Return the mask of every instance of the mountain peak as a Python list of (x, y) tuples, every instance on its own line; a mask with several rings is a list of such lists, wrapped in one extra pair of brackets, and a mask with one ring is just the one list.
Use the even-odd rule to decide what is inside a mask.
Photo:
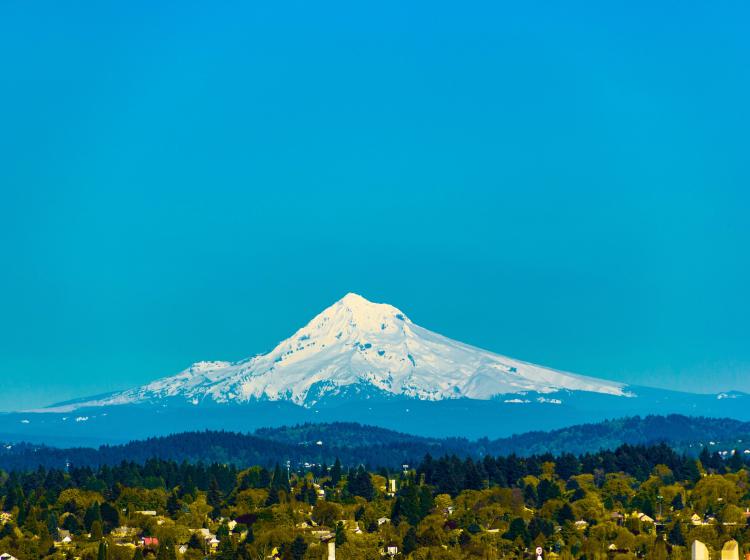
[(304, 335), (313, 334), (308, 331), (337, 330), (336, 334), (337, 338), (341, 338), (340, 333), (357, 335), (357, 333), (401, 330), (404, 324), (411, 323), (404, 313), (395, 307), (384, 303), (375, 303), (358, 294), (350, 292), (318, 315), (305, 327), (298, 332)]
[(373, 305), (373, 303), (362, 296), (356, 293), (352, 292), (348, 292), (344, 297), (338, 301), (343, 304), (348, 306), (363, 305)]

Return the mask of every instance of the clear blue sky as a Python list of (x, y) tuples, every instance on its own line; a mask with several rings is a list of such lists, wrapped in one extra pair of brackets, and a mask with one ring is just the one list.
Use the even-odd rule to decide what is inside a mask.
[(750, 388), (750, 46), (747, 2), (310, 3), (272, 2), (10, 2), (0, 5), (0, 115), (0, 409), (20, 408), (139, 384), (204, 359), (237, 359), (267, 350), (349, 290), (398, 306), (422, 325), (460, 340), (537, 363), (629, 382), (700, 391)]

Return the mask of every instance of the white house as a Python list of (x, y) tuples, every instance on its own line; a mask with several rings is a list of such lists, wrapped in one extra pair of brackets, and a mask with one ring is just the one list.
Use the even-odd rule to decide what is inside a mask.
[(0, 555), (0, 560), (18, 560), (18, 559), (11, 555), (7, 553), (3, 553), (1, 554)]

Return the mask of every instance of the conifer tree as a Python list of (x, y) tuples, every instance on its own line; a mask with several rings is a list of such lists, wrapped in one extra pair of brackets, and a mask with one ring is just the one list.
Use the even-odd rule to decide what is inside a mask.
[(109, 560), (109, 557), (107, 543), (104, 541), (100, 541), (98, 549), (97, 560)]
[(340, 521), (336, 524), (335, 535), (335, 542), (336, 546), (340, 546), (347, 542), (347, 536), (346, 538), (344, 523)]
[(337, 457), (333, 466), (331, 469), (330, 478), (331, 476), (331, 482), (334, 487), (340, 482), (342, 475), (342, 466), (340, 461), (338, 457)]

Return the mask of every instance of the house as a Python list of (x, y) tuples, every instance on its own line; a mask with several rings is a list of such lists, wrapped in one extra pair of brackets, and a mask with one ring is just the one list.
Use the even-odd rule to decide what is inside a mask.
[(153, 510), (142, 510), (138, 511), (133, 512), (138, 515), (151, 516), (156, 516), (157, 512)]
[(210, 546), (212, 548), (217, 548), (219, 542), (216, 538), (215, 534), (211, 533), (209, 529), (205, 528), (201, 528), (196, 531), (204, 541), (206, 545)]
[(188, 548), (189, 547), (185, 544), (183, 544), (179, 546), (178, 550), (179, 554), (183, 554), (183, 555), (187, 552)]
[(396, 544), (395, 543), (391, 543), (386, 546), (385, 550), (385, 554), (386, 554), (392, 557), (396, 556), (398, 553), (398, 548)]
[(394, 479), (388, 479), (388, 483), (387, 490), (389, 495), (392, 495), (396, 493), (397, 489), (396, 484), (396, 480)]
[(732, 539), (726, 542), (723, 546), (721, 552), (721, 560), (739, 560), (739, 553), (738, 542)]
[(703, 525), (704, 524), (702, 519), (698, 514), (694, 513), (691, 517), (690, 519), (691, 523), (695, 526)]
[(138, 529), (126, 526), (121, 526), (112, 530), (111, 535), (114, 539), (119, 539), (136, 536)]
[(634, 511), (631, 515), (631, 517), (639, 519), (641, 522), (654, 524), (654, 519), (644, 513), (636, 511)]
[(691, 560), (709, 560), (710, 558), (708, 550), (705, 544), (698, 540), (694, 540), (691, 547)]
[(142, 537), (141, 540), (141, 544), (143, 547), (150, 548), (158, 548), (159, 544), (159, 542), (158, 538), (154, 537)]
[(385, 517), (382, 517), (377, 520), (378, 526), (380, 526), (386, 523), (390, 523), (390, 519)]
[(65, 547), (72, 544), (72, 536), (68, 530), (58, 529), (57, 534), (58, 539), (53, 543), (55, 548)]
[(18, 559), (11, 555), (7, 553), (3, 553), (1, 554), (0, 555), (0, 560), (18, 560)]
[(579, 520), (574, 522), (574, 525), (576, 529), (580, 530), (584, 530), (588, 526), (588, 522), (584, 520)]

